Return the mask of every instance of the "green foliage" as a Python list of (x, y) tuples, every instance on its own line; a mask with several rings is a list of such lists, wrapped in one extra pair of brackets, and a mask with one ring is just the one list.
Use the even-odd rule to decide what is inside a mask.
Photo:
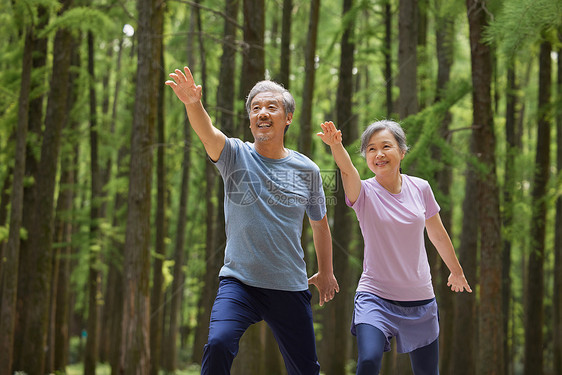
[[(545, 32), (549, 32), (556, 31), (562, 24), (562, 0), (511, 0), (503, 2), (503, 8), (497, 17), (491, 22), (489, 27), (486, 32), (486, 37), (488, 42), (495, 43), (506, 56), (511, 56), (518, 53), (523, 52), (531, 45), (535, 43), (542, 38)], [(557, 39), (554, 32), (552, 40), (555, 44)]]
[(432, 151), (436, 147), (440, 148), (446, 162), (451, 159), (451, 146), (438, 133), (439, 128), (447, 112), (470, 91), (471, 87), (467, 81), (460, 81), (452, 81), (449, 85), (443, 96), (444, 99), (426, 108), (422, 111), (403, 120), (402, 125), (407, 134), (410, 145), (410, 150), (407, 155), (402, 164), (404, 169), (413, 168), (418, 176), (431, 180), (437, 170), (443, 169), (443, 165), (435, 162)]
[(54, 19), (39, 35), (41, 37), (45, 37), (55, 33), (58, 29), (65, 28), (75, 31), (91, 31), (96, 33), (96, 35), (106, 36), (111, 34), (118, 35), (120, 31), (120, 28), (116, 26), (115, 22), (103, 11), (89, 7), (77, 7), (69, 10)]

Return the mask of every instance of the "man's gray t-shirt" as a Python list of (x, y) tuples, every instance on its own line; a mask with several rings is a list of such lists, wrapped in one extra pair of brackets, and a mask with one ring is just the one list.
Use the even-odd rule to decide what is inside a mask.
[(225, 227), (227, 240), (223, 267), (218, 276), (225, 277), (233, 277), (248, 285), (263, 288), (290, 291), (302, 291), (308, 289), (308, 282), (301, 240), (304, 212), (313, 221), (321, 220), (326, 214), (325, 198), (318, 166), (307, 157), (290, 149), (287, 157), (280, 159), (270, 159), (262, 156), (254, 149), (254, 144), (234, 138), (227, 138), (224, 148), (216, 164), (224, 180), (225, 192), (224, 206), (225, 216)]

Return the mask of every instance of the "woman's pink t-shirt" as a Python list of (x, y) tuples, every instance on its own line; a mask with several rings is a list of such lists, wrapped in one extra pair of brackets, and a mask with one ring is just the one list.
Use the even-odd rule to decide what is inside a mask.
[(398, 194), (392, 194), (379, 184), (374, 177), (361, 182), (361, 190), (357, 200), (352, 206), (346, 196), (346, 203), (355, 210), (364, 239), (364, 251), (363, 272), (356, 291), (366, 291), (383, 298), (399, 301), (413, 301), (433, 298), (434, 294), (428, 260), (424, 243), (425, 220), (438, 213), (440, 209), (428, 182), (422, 179), (402, 174), (402, 191)]

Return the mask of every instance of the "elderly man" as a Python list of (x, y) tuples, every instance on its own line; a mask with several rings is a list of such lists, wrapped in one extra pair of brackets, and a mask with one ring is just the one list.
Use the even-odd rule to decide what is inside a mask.
[[(250, 325), (265, 319), (277, 341), (289, 375), (319, 373), (308, 284), (314, 284), (319, 290), (321, 305), (333, 298), (339, 287), (333, 274), (331, 236), (326, 215), (325, 199), (319, 169), (308, 157), (284, 147), (284, 135), (292, 121), (295, 103), (289, 91), (272, 81), (259, 81), (249, 93), (246, 104), (254, 142), (245, 142), (235, 138), (229, 138), (213, 125), (201, 102), (202, 87), (195, 84), (190, 70), (186, 66), (183, 72), (178, 69), (169, 76), (173, 79), (166, 82), (184, 104), (192, 127), (203, 144), (208, 155), (220, 172), (224, 181), (225, 195), (224, 205), (227, 239), (224, 262), (219, 274), (220, 282), (218, 291), (211, 313), (208, 342), (204, 349), (201, 374), (229, 374), (233, 360), (237, 353), (240, 338)], [(301, 244), (302, 225), (305, 211), (311, 224), (319, 271), (308, 279)]]

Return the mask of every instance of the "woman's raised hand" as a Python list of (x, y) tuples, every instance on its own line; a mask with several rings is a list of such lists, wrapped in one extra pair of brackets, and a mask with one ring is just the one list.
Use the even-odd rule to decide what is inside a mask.
[(169, 76), (174, 80), (168, 80), (164, 83), (171, 87), (178, 98), (186, 105), (188, 105), (200, 101), (202, 93), (202, 86), (195, 84), (192, 74), (188, 67), (184, 67), (184, 73), (179, 69), (175, 69), (175, 73), (170, 73)]
[(342, 137), (341, 130), (337, 130), (333, 122), (332, 121), (328, 121), (321, 124), (322, 132), (316, 134), (321, 138), (323, 142), (329, 146), (333, 146), (342, 142)]

